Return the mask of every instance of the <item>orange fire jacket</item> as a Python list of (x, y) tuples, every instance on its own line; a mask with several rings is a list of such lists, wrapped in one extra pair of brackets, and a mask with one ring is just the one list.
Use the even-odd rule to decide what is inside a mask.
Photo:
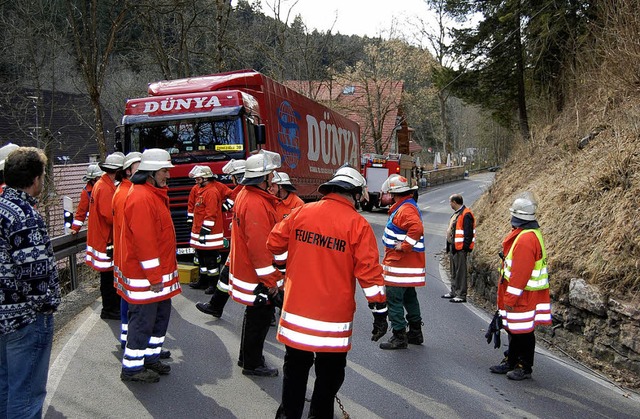
[(315, 352), (348, 352), (351, 347), (352, 324), (356, 307), (355, 296), (356, 280), (360, 285), (368, 302), (386, 302), (385, 291), (376, 238), (370, 225), (354, 208), (350, 200), (338, 194), (330, 193), (317, 202), (294, 209), (289, 216), (275, 226), (269, 236), (267, 246), (279, 261), (286, 259), (285, 297), (277, 337), (280, 342), (298, 349)]
[(112, 202), (116, 187), (114, 183), (107, 173), (104, 173), (95, 184), (92, 191), (89, 208), (90, 216), (88, 222), (86, 261), (87, 265), (98, 271), (109, 271), (113, 269), (113, 261), (111, 256), (107, 256), (107, 245), (113, 244), (113, 219)]
[[(151, 303), (164, 300), (179, 294), (181, 290), (178, 275), (176, 255), (176, 237), (169, 207), (169, 199), (167, 193), (167, 188), (157, 188), (147, 183), (142, 185), (133, 185), (129, 190), (124, 208), (124, 217), (121, 241), (122, 247), (122, 259), (121, 274), (118, 278), (118, 292), (128, 303), (139, 304)], [(150, 290), (150, 284), (163, 284), (162, 292), (156, 293)]]
[(253, 292), (259, 283), (263, 283), (266, 287), (273, 288), (277, 286), (277, 282), (283, 275), (272, 266), (272, 256), (266, 246), (267, 238), (277, 220), (274, 206), (277, 198), (265, 191), (255, 186), (245, 186), (236, 197), (234, 208), (230, 257), (230, 274), (229, 281), (231, 297), (238, 302), (250, 306), (254, 304), (256, 297)]
[[(216, 187), (217, 182), (211, 182), (200, 188), (196, 196), (193, 213), (194, 215), (190, 241), (190, 246), (197, 249), (208, 250), (224, 249), (223, 240), (223, 235), (222, 198), (220, 194), (220, 189)], [(205, 243), (200, 243), (200, 233), (203, 226), (211, 230), (205, 237)]]
[(123, 179), (116, 189), (112, 200), (113, 214), (113, 244), (114, 248), (113, 255), (114, 274), (116, 277), (121, 274), (122, 255), (122, 245), (121, 241), (122, 235), (122, 231), (124, 224), (124, 208), (129, 190), (133, 185), (129, 179)]
[(285, 218), (290, 214), (293, 209), (304, 205), (304, 201), (300, 198), (293, 192), (289, 192), (288, 196), (285, 199), (276, 201), (276, 212), (278, 221), (279, 221)]
[(384, 258), (382, 263), (384, 271), (385, 285), (389, 286), (404, 287), (409, 287), (424, 286), (426, 282), (425, 278), (426, 272), (425, 251), (417, 252), (413, 250), (413, 245), (410, 241), (414, 243), (419, 241), (423, 237), (424, 231), (423, 222), (417, 209), (412, 205), (402, 205), (407, 200), (412, 198), (408, 197), (394, 204), (389, 210), (390, 215), (398, 209), (392, 221), (394, 225), (405, 231), (408, 238), (402, 242), (402, 250), (400, 251), (385, 246), (385, 251)]
[[(514, 249), (512, 257), (511, 276), (508, 281), (501, 277), (498, 287), (497, 305), (502, 314), (509, 318), (511, 313), (518, 313), (516, 322), (519, 327), (507, 328), (510, 332), (519, 334), (532, 332), (538, 324), (551, 324), (551, 313), (549, 288), (533, 291), (525, 289), (530, 278), (536, 261), (542, 258), (542, 248), (539, 241), (534, 233), (525, 233), (518, 240)], [(524, 229), (518, 228), (512, 230), (503, 241), (503, 254), (507, 256), (517, 236)], [(519, 296), (506, 291), (509, 286), (523, 291)]]
[(89, 214), (90, 197), (93, 187), (92, 183), (88, 182), (83, 188), (81, 192), (78, 206), (76, 210), (74, 218), (71, 229), (76, 232), (80, 230), (83, 225)]

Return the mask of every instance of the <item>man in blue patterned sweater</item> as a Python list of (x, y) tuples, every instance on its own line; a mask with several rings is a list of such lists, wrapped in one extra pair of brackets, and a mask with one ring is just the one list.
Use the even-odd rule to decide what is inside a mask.
[(60, 302), (60, 289), (53, 250), (44, 220), (35, 209), (36, 199), (43, 189), (47, 159), (41, 149), (30, 147), (20, 147), (10, 153), (5, 162), (4, 171), (6, 186), (0, 197), (0, 418), (40, 418), (46, 393), (46, 386), (53, 336), (53, 314)]

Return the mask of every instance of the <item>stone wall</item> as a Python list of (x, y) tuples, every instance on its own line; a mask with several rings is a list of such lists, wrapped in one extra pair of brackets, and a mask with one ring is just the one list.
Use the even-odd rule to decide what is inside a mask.
[[(640, 304), (636, 301), (624, 301), (616, 297), (608, 296), (597, 287), (587, 284), (583, 279), (575, 278), (570, 281), (568, 293), (561, 295), (552, 295), (552, 304), (553, 326), (538, 328), (537, 339), (545, 341), (551, 348), (555, 347), (593, 368), (598, 369), (623, 385), (636, 389), (640, 389)], [(495, 270), (476, 263), (471, 269), (470, 278), (470, 286), (474, 293), (474, 302), (484, 307), (489, 311), (495, 310), (498, 274)]]

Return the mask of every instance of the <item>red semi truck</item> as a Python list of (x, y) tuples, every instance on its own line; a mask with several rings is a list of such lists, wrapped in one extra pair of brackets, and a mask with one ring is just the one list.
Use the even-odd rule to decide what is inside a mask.
[(148, 88), (149, 97), (128, 100), (115, 144), (124, 152), (141, 151), (150, 148), (161, 148), (170, 152), (174, 166), (169, 183), (170, 206), (176, 230), (179, 254), (192, 253), (188, 245), (189, 227), (186, 222), (186, 208), (189, 191), (195, 182), (187, 176), (194, 165), (208, 165), (223, 183), (231, 183), (229, 176), (222, 174), (221, 169), (231, 159), (245, 159), (253, 152), (264, 149), (279, 153), (282, 157), (282, 171), (289, 174), (301, 197), (307, 201), (319, 198), (317, 187), (332, 176), (336, 169), (347, 162), (357, 169), (360, 163), (360, 133), (358, 124), (321, 104), (292, 90), (254, 70), (241, 70), (212, 75), (151, 83)]

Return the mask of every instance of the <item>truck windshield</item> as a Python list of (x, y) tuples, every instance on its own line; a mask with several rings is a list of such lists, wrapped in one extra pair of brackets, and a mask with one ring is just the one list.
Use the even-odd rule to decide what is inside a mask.
[(127, 130), (129, 137), (129, 151), (141, 151), (151, 148), (161, 148), (167, 150), (171, 155), (173, 160), (181, 163), (207, 161), (234, 158), (244, 158), (244, 142), (241, 118), (237, 117), (229, 119), (212, 119), (178, 120), (136, 124), (130, 125)]

